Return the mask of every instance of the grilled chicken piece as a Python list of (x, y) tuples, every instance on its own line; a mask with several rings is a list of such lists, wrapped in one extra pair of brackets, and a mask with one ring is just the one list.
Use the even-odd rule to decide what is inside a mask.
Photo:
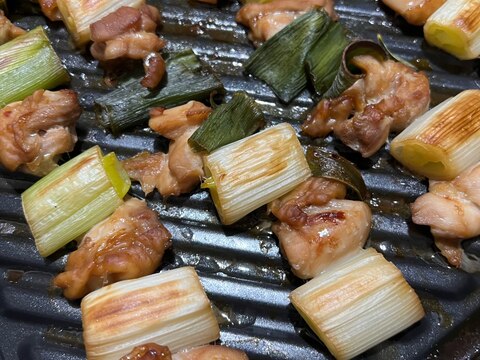
[(104, 67), (108, 68), (112, 61), (118, 59), (127, 59), (144, 60), (144, 65), (146, 76), (142, 81), (142, 85), (149, 88), (154, 88), (160, 83), (165, 71), (165, 65), (161, 56), (158, 52), (165, 46), (165, 41), (159, 38), (155, 33), (157, 25), (160, 21), (160, 14), (157, 8), (149, 5), (144, 5), (138, 9), (127, 7), (121, 7), (90, 26), (92, 42), (91, 50), (92, 56), (101, 62)]
[(77, 250), (69, 255), (65, 270), (55, 278), (54, 283), (58, 287), (63, 288), (65, 297), (69, 299), (77, 299), (103, 286), (122, 280), (133, 279), (153, 273), (160, 264), (165, 250), (171, 246), (171, 234), (160, 222), (156, 213), (147, 206), (145, 202), (131, 197), (109, 217), (92, 228), (84, 237)]
[(225, 346), (213, 345), (205, 345), (207, 346), (202, 346), (183, 351), (173, 354), (172, 360), (248, 360), (247, 355), (242, 351), (234, 349), (229, 348)]
[(170, 351), (168, 347), (158, 345), (154, 343), (146, 343), (148, 344), (141, 345), (134, 348), (131, 353), (122, 357), (120, 360), (172, 360), (172, 356)]
[(26, 31), (18, 27), (11, 23), (9, 19), (5, 16), (3, 11), (1, 9), (0, 11), (0, 45), (1, 45), (17, 37), (26, 33)]
[(143, 152), (123, 162), (124, 167), (133, 180), (140, 181), (143, 190), (147, 195), (155, 188), (164, 196), (178, 195), (192, 191), (199, 183), (204, 174), (202, 157), (190, 148), (188, 140), (198, 127), (210, 115), (211, 109), (199, 102), (191, 101), (184, 105), (170, 109), (157, 108), (151, 110), (150, 127), (161, 135), (171, 140), (167, 154), (159, 152), (154, 154)]
[(461, 267), (464, 254), (460, 241), (480, 235), (480, 163), (465, 171), (451, 181), (430, 181), (429, 192), (419, 197), (411, 206), (413, 223), (430, 226), (436, 245), (452, 266)]
[(335, 21), (338, 18), (334, 10), (334, 0), (275, 0), (266, 4), (254, 3), (250, 3), (243, 6), (236, 15), (236, 21), (250, 28), (249, 38), (257, 46), (269, 39), (298, 17), (307, 12), (316, 8), (324, 8)]
[(57, 4), (57, 0), (38, 0), (40, 6), (43, 14), (50, 20), (53, 21), (61, 21), (62, 17)]
[(413, 25), (417, 25), (419, 26), (424, 25), (428, 18), (440, 7), (444, 4), (446, 0), (382, 0), (385, 4), (406, 19), (407, 22)]
[(40, 176), (45, 175), (55, 168), (60, 155), (66, 152), (72, 151), (77, 140), (75, 129), (75, 124), (81, 114), (81, 109), (75, 92), (71, 90), (62, 90), (54, 92), (39, 90), (21, 102), (13, 102), (0, 110), (0, 163), (10, 171), (18, 170)]
[(332, 131), (344, 143), (351, 148), (361, 153), (363, 157), (369, 157), (379, 150), (387, 140), (390, 131), (399, 132), (409, 125), (413, 120), (428, 110), (430, 99), (430, 90), (428, 78), (423, 74), (393, 60), (381, 61), (369, 55), (361, 55), (354, 58), (353, 63), (365, 72), (366, 76), (356, 82), (339, 97), (332, 99), (324, 99), (316, 106), (301, 128), (305, 134), (312, 137), (323, 137)]
[(324, 268), (336, 260), (354, 252), (362, 247), (368, 238), (371, 225), (371, 211), (365, 203), (359, 201), (341, 200), (346, 194), (345, 186), (333, 180), (312, 177), (288, 194), (270, 204), (270, 210), (280, 220), (272, 225), (272, 230), (278, 237), (281, 250), (287, 259), (295, 275), (303, 279), (312, 278), (322, 272)]

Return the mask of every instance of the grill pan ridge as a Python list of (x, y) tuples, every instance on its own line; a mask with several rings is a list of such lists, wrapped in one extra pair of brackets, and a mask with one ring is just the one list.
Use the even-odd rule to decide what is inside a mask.
[[(245, 350), (251, 359), (333, 359), (327, 349), (313, 334), (289, 302), (288, 293), (303, 283), (293, 276), (279, 251), (278, 244), (270, 229), (271, 218), (261, 208), (232, 226), (221, 226), (207, 191), (197, 190), (190, 194), (164, 200), (157, 193), (147, 198), (149, 205), (159, 213), (163, 223), (173, 234), (173, 247), (165, 256), (161, 270), (187, 265), (195, 265), (221, 324), (221, 343)], [(480, 274), (471, 274), (449, 267), (435, 249), (428, 229), (411, 223), (408, 204), (427, 190), (427, 181), (413, 176), (400, 167), (384, 149), (370, 159), (363, 159), (331, 137), (320, 142), (301, 137), (302, 143), (324, 144), (356, 163), (362, 172), (371, 195), (369, 203), (373, 211), (373, 229), (368, 244), (381, 252), (399, 268), (418, 294), (426, 311), (426, 317), (417, 324), (361, 355), (360, 359), (478, 359), (480, 352)], [(72, 245), (43, 260), (38, 254), (22, 213), (20, 194), (35, 181), (36, 177), (0, 170), (0, 343), (0, 360), (31, 359), (85, 359), (81, 330), (81, 315), (78, 302), (69, 302), (51, 284), (53, 277), (62, 270)], [(163, 24), (160, 33), (168, 42), (167, 51), (175, 51), (191, 47), (221, 79), (227, 91), (227, 99), (234, 91), (245, 90), (261, 104), (270, 125), (289, 120), (298, 131), (303, 113), (314, 104), (306, 91), (288, 105), (280, 104), (266, 84), (242, 74), (242, 64), (253, 50), (244, 28), (235, 23), (235, 14), (239, 7), (237, 1), (227, 1), (216, 7), (183, 0), (149, 0), (162, 10)], [(431, 81), (433, 105), (465, 89), (480, 87), (479, 61), (459, 61), (426, 45), (421, 29), (410, 26), (379, 2), (372, 0), (338, 0), (335, 5), (341, 20), (358, 37), (374, 39), (380, 32), (391, 51), (409, 60), (428, 60), (432, 69), (428, 74)], [(89, 55), (75, 50), (63, 25), (49, 22), (43, 16), (21, 13), (29, 1), (21, 0), (11, 4), (13, 21), (27, 30), (45, 24), (53, 44), (72, 76), (71, 88), (77, 90), (84, 112), (77, 127), (79, 138), (74, 155), (98, 143), (104, 151), (115, 151), (121, 159), (144, 150), (157, 151), (165, 147), (165, 142), (147, 129), (135, 129), (117, 137), (107, 133), (96, 124), (93, 112), (94, 99), (110, 90), (102, 84), (103, 72)], [(463, 243), (469, 253), (480, 256), (480, 239), (474, 239)], [(138, 184), (134, 184), (130, 193), (137, 196), (144, 196)]]

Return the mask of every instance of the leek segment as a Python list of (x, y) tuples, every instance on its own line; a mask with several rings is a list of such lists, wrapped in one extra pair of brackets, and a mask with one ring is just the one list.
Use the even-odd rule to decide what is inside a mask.
[(26, 220), (34, 237), (37, 248), (41, 256), (48, 256), (87, 231), (97, 223), (105, 219), (119, 206), (123, 203), (123, 198), (131, 185), (128, 176), (114, 156), (108, 155), (103, 159), (100, 147), (96, 146), (86, 151), (57, 168), (22, 193), (22, 204)]
[(399, 270), (374, 249), (370, 248), (366, 250), (361, 249), (352, 256), (338, 260), (331, 265), (320, 275), (295, 290), (289, 295), (294, 306), (312, 329), (337, 359), (350, 359), (402, 331), (421, 319), (424, 315), (424, 311), (418, 297), (405, 280)]
[(480, 90), (467, 90), (454, 97), (440, 104), (418, 118), (393, 140), (390, 147), (391, 154), (406, 167), (414, 172), (434, 180), (450, 180), (454, 178), (466, 169), (480, 161)]
[(208, 187), (222, 223), (226, 225), (232, 224), (252, 211), (287, 193), (312, 175), (304, 155), (302, 147), (292, 126), (286, 123), (282, 123), (264, 130), (258, 133), (220, 148), (216, 150), (204, 158), (204, 167), (208, 182), (203, 186)]
[(0, 109), (13, 101), (20, 101), (40, 89), (52, 89), (71, 80), (68, 73), (55, 52), (45, 32), (42, 27), (38, 27), (0, 46)]
[(219, 338), (219, 327), (209, 301), (196, 272), (192, 267), (184, 267), (131, 280), (121, 281), (92, 292), (83, 299), (81, 304), (84, 341), (88, 360), (117, 360), (131, 351), (134, 347), (152, 342), (166, 346), (173, 352), (183, 349), (206, 344)]

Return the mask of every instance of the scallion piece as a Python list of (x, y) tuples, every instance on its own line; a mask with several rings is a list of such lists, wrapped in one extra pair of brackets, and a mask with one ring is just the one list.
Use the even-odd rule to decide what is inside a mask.
[(372, 41), (366, 40), (359, 40), (351, 43), (344, 49), (341, 62), (340, 67), (331, 86), (322, 97), (325, 98), (336, 98), (356, 82), (356, 81), (365, 76), (360, 69), (352, 65), (351, 60), (358, 55), (370, 55), (382, 60), (387, 60), (388, 56), (382, 47), (378, 44)]
[(117, 207), (123, 203), (123, 198), (130, 187), (130, 179), (113, 153), (103, 157), (99, 147), (95, 146), (55, 169), (22, 193), (22, 204), (26, 220), (34, 237), (37, 248), (40, 254), (45, 257), (53, 253), (88, 230), (97, 223), (109, 216)]
[(345, 48), (349, 43), (346, 34), (346, 30), (340, 22), (331, 23), (327, 32), (316, 42), (307, 56), (306, 61), (306, 66), (309, 73), (310, 79), (317, 94), (321, 95), (329, 89), (333, 82), (340, 66), (342, 59), (342, 54)]
[(264, 116), (260, 108), (256, 102), (244, 92), (239, 92), (234, 94), (232, 99), (227, 103), (220, 105), (210, 114), (208, 118), (192, 135), (188, 141), (189, 145), (196, 151), (205, 151), (209, 153), (220, 147), (253, 134), (257, 129), (263, 125), (265, 121)]
[(319, 147), (309, 146), (306, 153), (306, 158), (312, 172), (312, 175), (316, 177), (322, 177), (335, 180), (343, 183), (355, 192), (361, 200), (365, 199), (367, 193), (367, 189), (361, 174), (355, 166), (346, 159), (337, 154), (325, 151)]
[(151, 90), (144, 88), (140, 83), (140, 79), (136, 78), (131, 79), (112, 92), (103, 96), (95, 101), (95, 109), (97, 120), (106, 128), (111, 130), (114, 134), (118, 134), (123, 130), (130, 127), (143, 124), (149, 117), (148, 110), (152, 107), (172, 107), (186, 103), (191, 100), (200, 100), (208, 99), (212, 93), (224, 91), (223, 85), (200, 61), (192, 50), (187, 50), (171, 56), (166, 62), (166, 71), (167, 75), (157, 89)]
[(40, 89), (51, 89), (56, 87), (69, 81), (69, 77), (68, 73), (55, 52), (43, 28), (37, 27), (29, 32), (14, 39), (0, 46), (0, 108), (12, 102), (22, 100), (36, 91)]
[(272, 37), (253, 53), (247, 61), (244, 67), (246, 72), (255, 76), (266, 82), (283, 102), (289, 102), (303, 90), (307, 83), (307, 76), (304, 65), (307, 54), (318, 39), (328, 28), (332, 20), (326, 12), (323, 10), (313, 10), (301, 16)]

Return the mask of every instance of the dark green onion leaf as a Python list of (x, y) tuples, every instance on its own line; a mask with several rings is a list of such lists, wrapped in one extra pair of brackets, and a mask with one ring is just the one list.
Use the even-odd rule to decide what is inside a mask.
[(338, 22), (330, 24), (327, 32), (316, 42), (307, 56), (306, 61), (306, 66), (310, 76), (310, 79), (317, 94), (320, 95), (324, 93), (329, 89), (333, 82), (342, 60), (342, 55), (345, 48), (349, 42), (346, 35), (346, 29)]
[(383, 40), (383, 37), (379, 34), (377, 34), (377, 39), (379, 43), (387, 55), (394, 60), (401, 63), (406, 66), (411, 68), (417, 71), (417, 67), (411, 63), (405, 60), (399, 56), (391, 52), (388, 48)]
[(272, 37), (253, 53), (247, 61), (245, 65), (245, 71), (261, 79), (266, 82), (283, 102), (289, 102), (303, 90), (307, 83), (307, 75), (305, 71), (304, 65), (306, 57), (312, 46), (317, 40), (327, 29), (332, 20), (324, 10), (320, 9), (311, 11), (301, 16)]
[(326, 151), (318, 147), (308, 146), (306, 154), (306, 158), (314, 177), (322, 177), (335, 180), (343, 183), (355, 192), (361, 200), (365, 199), (367, 193), (367, 189), (361, 174), (353, 164), (344, 158), (337, 154)]
[(351, 43), (345, 48), (342, 55), (342, 59), (339, 70), (332, 85), (323, 96), (323, 98), (333, 98), (337, 97), (356, 82), (356, 81), (365, 76), (361, 69), (354, 66), (351, 62), (354, 57), (360, 55), (370, 55), (382, 60), (387, 60), (388, 56), (382, 47), (378, 44), (372, 41), (366, 40), (359, 40)]
[(110, 93), (103, 96), (95, 101), (95, 109), (97, 120), (106, 128), (110, 129), (114, 134), (118, 134), (123, 130), (130, 127), (143, 124), (148, 118), (149, 114), (148, 110), (152, 107), (172, 107), (183, 104), (191, 100), (203, 100), (208, 99), (212, 93), (224, 92), (223, 84), (209, 70), (204, 67), (192, 50), (187, 50), (167, 58), (166, 63), (166, 75), (157, 89), (151, 90), (141, 87), (140, 78), (132, 78)]
[(193, 134), (188, 141), (191, 147), (196, 151), (203, 151), (210, 152), (222, 146), (251, 135), (259, 128), (263, 125), (265, 121), (264, 116), (258, 104), (244, 92), (239, 92), (234, 94), (232, 99), (228, 103), (220, 105), (212, 112), (208, 118)]

